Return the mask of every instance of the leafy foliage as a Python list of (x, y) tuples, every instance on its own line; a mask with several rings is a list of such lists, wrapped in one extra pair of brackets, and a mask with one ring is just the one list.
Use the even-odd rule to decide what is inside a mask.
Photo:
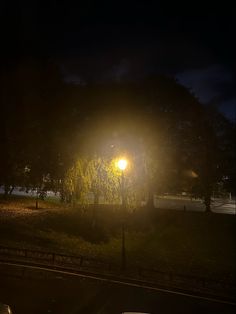
[(155, 193), (186, 191), (202, 197), (205, 201), (206, 209), (210, 210), (211, 196), (216, 186), (222, 186), (230, 191), (235, 188), (234, 143), (235, 128), (213, 108), (206, 108), (185, 88), (172, 79), (165, 77), (151, 77), (141, 81), (82, 85), (68, 85), (63, 81), (57, 68), (51, 63), (30, 61), (22, 64), (1, 76), (1, 84), (4, 90), (1, 96), (2, 114), (0, 128), (1, 146), (0, 163), (0, 185), (4, 185), (7, 195), (15, 185), (42, 190), (50, 189), (61, 193), (61, 200), (87, 205), (89, 192), (94, 194), (94, 203), (98, 204), (101, 197), (108, 203), (120, 203), (120, 174), (114, 162), (118, 156), (126, 155), (130, 162), (125, 177), (127, 205), (132, 208), (145, 201), (151, 205)]

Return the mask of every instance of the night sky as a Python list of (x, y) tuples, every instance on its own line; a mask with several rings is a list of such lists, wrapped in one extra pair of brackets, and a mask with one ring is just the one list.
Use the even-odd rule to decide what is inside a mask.
[(236, 113), (235, 34), (236, 21), (232, 8), (222, 11), (222, 7), (211, 9), (185, 7), (185, 12), (182, 7), (173, 8), (171, 13), (168, 7), (164, 9), (157, 1), (85, 1), (81, 4), (69, 1), (6, 1), (1, 1), (1, 27), (3, 32), (2, 37), (1, 62), (2, 66), (11, 66), (23, 59), (31, 58), (50, 59), (59, 66), (65, 81), (77, 84), (86, 84), (90, 82), (133, 80), (138, 80), (150, 75), (163, 74), (174, 76), (182, 84), (190, 88), (193, 92), (203, 103), (216, 105), (230, 120), (235, 120)]

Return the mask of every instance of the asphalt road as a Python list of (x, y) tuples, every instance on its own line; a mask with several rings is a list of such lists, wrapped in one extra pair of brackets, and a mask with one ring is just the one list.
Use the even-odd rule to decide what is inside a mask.
[(189, 296), (170, 293), (162, 291), (158, 291), (119, 284), (104, 282), (87, 278), (70, 276), (43, 271), (25, 270), (24, 277), (19, 277), (19, 272), (9, 268), (8, 276), (6, 273), (0, 273), (0, 301), (11, 305), (15, 314), (54, 314), (78, 314), (82, 313), (91, 314), (117, 314), (126, 311), (135, 311), (162, 314), (175, 313), (188, 314), (199, 313), (226, 314), (235, 313), (236, 309), (235, 305), (231, 304), (220, 303), (212, 300), (195, 298)]

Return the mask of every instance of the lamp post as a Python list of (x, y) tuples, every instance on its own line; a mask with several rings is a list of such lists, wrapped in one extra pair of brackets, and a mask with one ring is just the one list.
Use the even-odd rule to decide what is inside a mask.
[(128, 163), (127, 160), (123, 159), (120, 159), (118, 162), (118, 167), (121, 171), (121, 191), (122, 209), (122, 249), (121, 253), (122, 263), (122, 270), (125, 270), (126, 268), (126, 257), (125, 240), (125, 221), (124, 223), (125, 215), (125, 206), (126, 208), (125, 199), (125, 191), (124, 172), (126, 168)]

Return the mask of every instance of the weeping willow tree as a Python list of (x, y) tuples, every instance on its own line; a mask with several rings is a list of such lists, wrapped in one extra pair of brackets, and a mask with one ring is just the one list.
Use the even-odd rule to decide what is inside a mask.
[[(99, 203), (117, 205), (121, 205), (121, 170), (117, 167), (118, 158), (104, 158), (95, 156), (92, 158), (79, 158), (67, 172), (64, 181), (64, 191), (67, 196), (67, 200), (73, 204), (79, 204), (83, 206), (93, 203), (94, 211), (98, 207)], [(145, 176), (145, 164), (141, 163), (141, 159), (138, 157), (129, 157), (128, 162), (128, 166), (124, 173), (125, 191), (126, 205), (128, 210), (140, 206), (143, 201), (147, 199), (148, 189), (147, 179)]]
[(94, 205), (99, 205), (99, 198), (102, 197), (107, 202), (111, 203), (112, 201), (117, 199), (117, 190), (118, 192), (117, 183), (117, 177), (113, 170), (111, 166), (111, 162), (107, 160), (96, 156), (92, 158), (79, 157), (73, 165), (66, 173), (63, 186), (63, 190), (69, 202), (76, 203), (83, 205), (87, 205), (91, 203), (91, 193)]
[(87, 195), (89, 191), (89, 182), (88, 178), (86, 174), (88, 165), (88, 160), (85, 158), (78, 158), (71, 168), (68, 169), (66, 173), (64, 178), (62, 192), (63, 190), (63, 198), (64, 198), (66, 202), (74, 204), (78, 202), (79, 201), (84, 206), (87, 202)]

